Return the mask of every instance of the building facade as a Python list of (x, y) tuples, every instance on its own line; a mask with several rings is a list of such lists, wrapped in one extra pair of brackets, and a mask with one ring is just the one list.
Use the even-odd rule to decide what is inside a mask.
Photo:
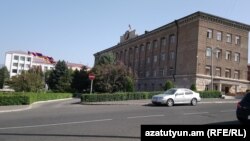
[(116, 55), (116, 59), (123, 62), (137, 74), (136, 87), (138, 91), (148, 91), (161, 90), (167, 80), (170, 80), (175, 83), (176, 87), (190, 88), (191, 84), (195, 84), (198, 90), (206, 90), (210, 89), (217, 90), (227, 93), (233, 93), (247, 90), (249, 82), (247, 79), (248, 49), (248, 35), (250, 28), (250, 26), (245, 24), (223, 18), (202, 12), (197, 12), (183, 18), (177, 20), (151, 31), (145, 31), (145, 34), (137, 36), (134, 31), (126, 31), (119, 44), (94, 54), (96, 62), (103, 53), (112, 52)]
[[(50, 70), (55, 68), (56, 63), (53, 59), (52, 57), (45, 56), (40, 53), (31, 52), (17, 51), (8, 51), (10, 52), (6, 52), (5, 61), (5, 65), (7, 68), (10, 74), (10, 77), (15, 76), (19, 74), (21, 74), (22, 71), (26, 71), (33, 67), (37, 66), (41, 67), (42, 71), (46, 72), (44, 71)], [(84, 66), (82, 64), (78, 64), (74, 63), (66, 62), (66, 64), (68, 67), (68, 68), (73, 70), (73, 71), (77, 69), (78, 70), (82, 70), (80, 69)]]
[(45, 58), (39, 57), (35, 55), (32, 53), (21, 51), (8, 51), (10, 52), (6, 52), (5, 61), (5, 65), (7, 68), (10, 74), (10, 77), (15, 76), (19, 74), (21, 74), (22, 71), (26, 71), (35, 66), (40, 66), (43, 71), (45, 71), (53, 69), (55, 65), (54, 66), (54, 62), (47, 61)]

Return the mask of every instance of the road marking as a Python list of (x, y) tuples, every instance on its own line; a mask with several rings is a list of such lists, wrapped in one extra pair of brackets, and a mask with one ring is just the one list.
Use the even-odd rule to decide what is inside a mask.
[(126, 117), (129, 119), (142, 118), (155, 117), (161, 117), (165, 115), (148, 115), (146, 116), (138, 116), (130, 117)]
[(101, 119), (99, 120), (95, 120), (85, 121), (71, 122), (62, 123), (48, 124), (38, 125), (24, 126), (10, 127), (8, 127), (0, 128), (0, 130), (12, 129), (16, 129), (31, 128), (42, 127), (57, 126), (64, 125), (77, 124), (90, 123), (95, 122), (110, 121), (113, 119)]
[(219, 112), (225, 113), (230, 112), (235, 112), (237, 110), (223, 110)]
[(205, 114), (210, 113), (208, 112), (199, 112), (197, 113), (184, 113), (184, 115), (192, 115)]

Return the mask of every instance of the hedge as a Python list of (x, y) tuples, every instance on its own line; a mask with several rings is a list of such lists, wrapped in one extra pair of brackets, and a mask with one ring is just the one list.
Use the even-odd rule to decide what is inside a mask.
[(198, 92), (200, 93), (200, 97), (203, 98), (220, 98), (221, 96), (221, 92), (219, 91), (201, 91), (203, 92)]
[(4, 94), (0, 93), (0, 106), (7, 105), (26, 105), (31, 104), (38, 101), (44, 101), (58, 99), (68, 98), (72, 97), (72, 94), (68, 93), (22, 93)]
[[(162, 93), (163, 92), (136, 92), (130, 93), (118, 92), (120, 93), (115, 93), (111, 94), (107, 93), (101, 94), (82, 94), (81, 97), (81, 102), (96, 102), (113, 101), (117, 101), (134, 100), (147, 99), (151, 99), (154, 95)], [(202, 98), (220, 98), (221, 96), (221, 92), (217, 91), (204, 91), (200, 92), (197, 93), (201, 93), (200, 94), (201, 99)]]
[(160, 93), (162, 92), (138, 92), (128, 93), (118, 92), (120, 93), (108, 94), (109, 93), (101, 94), (83, 94), (81, 97), (81, 101), (84, 102), (96, 102), (113, 101), (117, 101), (134, 100), (146, 99), (150, 99), (155, 95)]

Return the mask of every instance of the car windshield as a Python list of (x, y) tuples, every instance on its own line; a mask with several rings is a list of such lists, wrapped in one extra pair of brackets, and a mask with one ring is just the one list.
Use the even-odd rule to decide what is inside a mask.
[(176, 91), (176, 89), (170, 89), (166, 91), (165, 90), (164, 94), (171, 95), (175, 93)]

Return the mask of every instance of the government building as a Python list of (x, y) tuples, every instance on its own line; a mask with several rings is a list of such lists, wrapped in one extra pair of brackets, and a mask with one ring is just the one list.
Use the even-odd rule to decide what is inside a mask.
[(249, 85), (248, 74), (248, 34), (250, 29), (249, 25), (202, 12), (197, 12), (150, 31), (145, 31), (145, 33), (141, 35), (137, 35), (134, 30), (127, 30), (120, 38), (120, 42), (114, 46), (94, 54), (96, 62), (103, 53), (112, 52), (115, 54), (117, 61), (122, 61), (125, 65), (129, 67), (137, 74), (136, 83), (136, 89), (139, 91), (153, 91), (162, 90), (165, 83), (168, 80), (172, 81), (176, 87), (190, 88), (190, 86), (194, 83), (199, 91), (208, 90), (218, 90), (227, 93), (243, 92), (247, 90)]

